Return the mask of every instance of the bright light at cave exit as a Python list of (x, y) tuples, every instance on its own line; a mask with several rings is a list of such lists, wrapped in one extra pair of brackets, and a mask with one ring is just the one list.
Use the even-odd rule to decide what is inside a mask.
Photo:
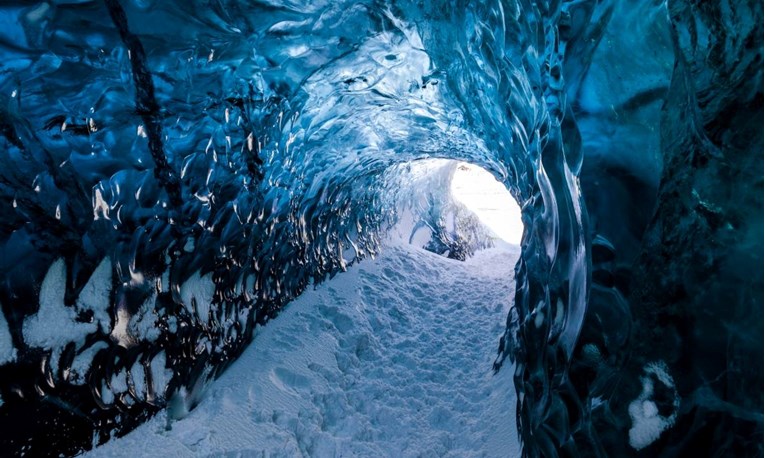
[(491, 230), (499, 238), (512, 245), (520, 245), (523, 232), (523, 227), (519, 206), (504, 185), (497, 181), (493, 175), (481, 167), (465, 163), (460, 163), (452, 179), (451, 189), (453, 197), (477, 215), (481, 222)]

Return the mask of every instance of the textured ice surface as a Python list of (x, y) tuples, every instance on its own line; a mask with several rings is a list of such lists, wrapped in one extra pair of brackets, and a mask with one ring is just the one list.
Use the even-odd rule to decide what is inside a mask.
[[(521, 438), (528, 456), (751, 455), (762, 454), (762, 158), (762, 3), (751, 1), (431, 1), (85, 1), (5, 2), (0, 7), (0, 226), (0, 345), (0, 448), (16, 453), (72, 453), (130, 430), (174, 399), (185, 409), (242, 352), (254, 332), (305, 289), (377, 254), (391, 224), (429, 222), (431, 250), (460, 257), (481, 245), (482, 236), (469, 228), (460, 235), (460, 217), (443, 193), (422, 188), (423, 183), (440, 181), (439, 173), (416, 178), (417, 160), (451, 159), (483, 166), (508, 188), (521, 207), (525, 230), (516, 274), (517, 290), (495, 366), (513, 359)], [(681, 403), (674, 424), (639, 451), (630, 445), (630, 404), (641, 396), (645, 366), (663, 360)], [(668, 416), (657, 399), (641, 411), (648, 419)], [(412, 213), (403, 208), (431, 193), (435, 198)], [(128, 392), (122, 392), (122, 373), (130, 370)]]

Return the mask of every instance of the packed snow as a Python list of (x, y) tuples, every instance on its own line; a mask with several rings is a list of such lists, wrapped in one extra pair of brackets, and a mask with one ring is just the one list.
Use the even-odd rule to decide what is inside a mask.
[(409, 245), (395, 244), (386, 248), (380, 257), (353, 265), (347, 272), (304, 293), (265, 327), (259, 328), (249, 349), (202, 395), (200, 404), (191, 411), (173, 405), (123, 438), (116, 438), (89, 453), (94, 457), (107, 456), (452, 456), (521, 456), (515, 421), (516, 398), (512, 380), (513, 368), (509, 362), (495, 375), (491, 369), (499, 336), (503, 333), (514, 287), (513, 271), (520, 249), (510, 246), (481, 251), (464, 263), (448, 259)]

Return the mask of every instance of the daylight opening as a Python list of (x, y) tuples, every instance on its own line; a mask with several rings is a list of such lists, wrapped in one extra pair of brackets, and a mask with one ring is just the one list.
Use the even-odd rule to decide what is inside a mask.
[(451, 189), (453, 198), (464, 205), (478, 217), (480, 221), (502, 241), (514, 245), (520, 245), (524, 229), (521, 218), (520, 208), (505, 186), (501, 183), (490, 173), (481, 167), (466, 163), (460, 163), (457, 167), (452, 180)]
[(382, 193), (397, 201), (398, 224), (393, 236), (409, 241), (408, 243), (449, 258), (464, 261), (482, 250), (489, 248), (519, 248), (524, 230), (519, 207), (509, 191), (488, 169), (462, 161), (440, 158), (429, 158), (401, 164), (390, 169)]

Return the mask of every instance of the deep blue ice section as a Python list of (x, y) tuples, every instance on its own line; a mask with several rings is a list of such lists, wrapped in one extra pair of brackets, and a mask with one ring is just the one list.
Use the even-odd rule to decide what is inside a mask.
[(403, 1), (64, 0), (47, 2), (9, 1), (0, 6), (0, 252), (0, 448), (11, 453), (71, 454), (128, 431), (167, 404), (193, 407), (204, 389), (249, 343), (255, 330), (306, 288), (377, 252), (389, 229), (404, 218), (434, 231), (429, 249), (459, 258), (486, 244), (468, 215), (461, 236), (442, 222), (456, 207), (439, 187), (450, 170), (422, 165), (437, 158), (480, 164), (504, 183), (520, 204), (526, 229), (516, 276), (518, 289), (495, 365), (514, 362), (520, 434), (527, 456), (738, 456), (762, 454), (762, 44), (762, 4), (748, 1)]

